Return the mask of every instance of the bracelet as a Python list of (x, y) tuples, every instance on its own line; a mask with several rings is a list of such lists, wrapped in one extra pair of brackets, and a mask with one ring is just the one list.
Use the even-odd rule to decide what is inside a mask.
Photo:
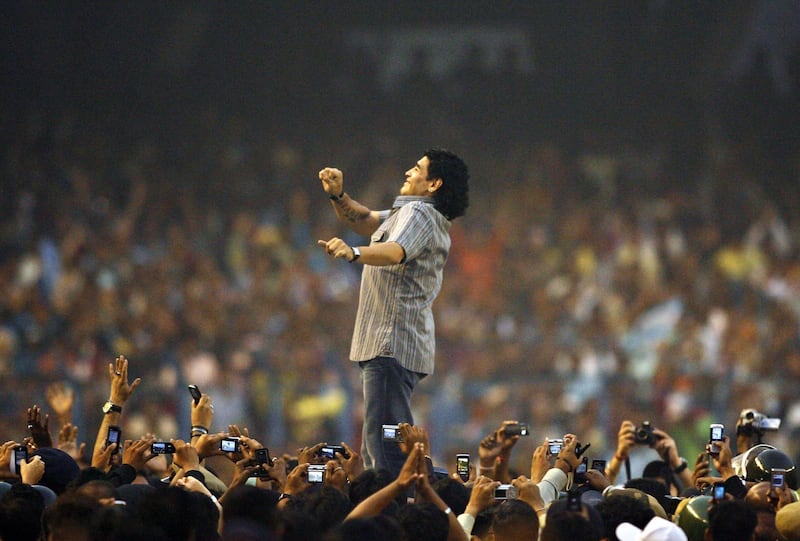
[(342, 193), (338, 196), (331, 194), (329, 195), (329, 199), (335, 201), (340, 201), (343, 197), (345, 193), (343, 190)]
[(677, 467), (673, 469), (674, 474), (679, 474), (686, 470), (688, 466), (688, 462), (686, 458), (681, 457), (681, 464)]
[(203, 434), (208, 434), (208, 428), (204, 427), (200, 425), (194, 425), (191, 427), (191, 431), (194, 432), (196, 431)]

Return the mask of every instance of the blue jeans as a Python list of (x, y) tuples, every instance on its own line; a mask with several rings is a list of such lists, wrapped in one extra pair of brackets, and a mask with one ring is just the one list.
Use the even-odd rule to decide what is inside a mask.
[(393, 357), (377, 357), (368, 361), (359, 362), (361, 373), (365, 406), (361, 453), (366, 468), (386, 469), (396, 476), (407, 458), (395, 442), (383, 442), (382, 424), (413, 423), (411, 408), (411, 396), (417, 384), (425, 375), (404, 369)]

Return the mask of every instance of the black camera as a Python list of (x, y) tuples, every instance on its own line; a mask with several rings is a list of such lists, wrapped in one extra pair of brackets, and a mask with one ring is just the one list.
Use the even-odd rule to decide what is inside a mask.
[(636, 430), (634, 436), (634, 440), (636, 444), (652, 445), (655, 441), (655, 437), (653, 433), (653, 429), (651, 423), (648, 421), (643, 421), (640, 426)]
[(240, 451), (240, 437), (225, 437), (220, 441), (220, 445), (219, 449), (224, 452), (228, 452), (233, 453)]
[(176, 451), (175, 447), (171, 442), (163, 441), (153, 442), (151, 445), (151, 454), (172, 454)]
[(505, 427), (504, 431), (507, 436), (528, 436), (529, 432), (528, 425), (523, 423), (513, 423), (515, 424), (510, 424)]
[(322, 457), (334, 460), (338, 458), (336, 455), (339, 454), (346, 459), (350, 458), (349, 454), (343, 446), (339, 445), (329, 445), (321, 448), (318, 454)]

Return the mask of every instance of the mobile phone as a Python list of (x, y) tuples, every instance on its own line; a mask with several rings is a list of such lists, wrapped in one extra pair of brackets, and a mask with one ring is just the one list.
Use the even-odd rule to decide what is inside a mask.
[(220, 442), (220, 450), (224, 452), (228, 452), (232, 453), (239, 452), (240, 448), (240, 438), (236, 437), (224, 437)]
[(554, 456), (558, 455), (558, 454), (563, 447), (563, 438), (554, 438), (552, 439), (548, 439), (549, 453)]
[(191, 384), (187, 386), (190, 393), (194, 401), (194, 404), (197, 405), (202, 395), (202, 394), (197, 386), (198, 385)]
[(567, 511), (580, 512), (582, 511), (581, 495), (581, 491), (577, 490), (569, 490), (567, 493)]
[(584, 483), (586, 480), (586, 473), (588, 470), (588, 457), (584, 456), (581, 461), (577, 466), (574, 471), (574, 479), (576, 483)]
[(255, 450), (255, 459), (258, 464), (267, 464), (272, 465), (272, 460), (270, 456), (268, 448), (262, 447)]
[(715, 501), (721, 501), (725, 499), (726, 491), (724, 482), (715, 482), (712, 488), (712, 499)]
[(723, 440), (724, 430), (724, 425), (720, 424), (710, 424), (709, 450), (709, 454), (719, 454), (721, 448), (718, 443)]
[(495, 489), (494, 494), (494, 499), (497, 500), (515, 499), (518, 497), (518, 493), (517, 488), (510, 484), (501, 484)]
[(106, 447), (114, 443), (118, 444), (112, 453), (113, 454), (117, 454), (120, 449), (122, 436), (122, 432), (120, 426), (108, 426), (108, 431), (106, 441)]
[(771, 487), (775, 489), (783, 489), (785, 482), (785, 476), (786, 470), (784, 469), (773, 468), (770, 470), (771, 474)]
[(403, 440), (398, 425), (394, 425), (384, 424), (383, 426), (382, 424), (383, 441), (387, 441), (402, 442)]
[(28, 448), (24, 445), (17, 445), (13, 449), (12, 459), (10, 463), (10, 471), (16, 475), (21, 475), (21, 469), (20, 467), (22, 462), (26, 462), (28, 459)]
[(513, 423), (515, 424), (510, 424), (505, 427), (504, 431), (507, 436), (513, 436), (517, 435), (522, 436), (529, 436), (529, 431), (528, 424), (524, 423)]
[(171, 454), (175, 453), (175, 446), (171, 442), (163, 441), (160, 441), (151, 443), (151, 454)]
[(310, 483), (323, 483), (326, 466), (324, 465), (310, 464), (307, 471), (308, 481)]
[(349, 454), (343, 446), (339, 445), (329, 445), (321, 448), (319, 452), (320, 456), (331, 459), (337, 459), (336, 453), (339, 453), (344, 459), (350, 458)]
[(605, 474), (606, 467), (607, 463), (606, 460), (598, 459), (593, 459), (591, 465), (591, 469), (598, 471), (601, 473)]
[(465, 453), (460, 453), (456, 455), (456, 470), (461, 480), (465, 482), (469, 480), (470, 474), (470, 455)]

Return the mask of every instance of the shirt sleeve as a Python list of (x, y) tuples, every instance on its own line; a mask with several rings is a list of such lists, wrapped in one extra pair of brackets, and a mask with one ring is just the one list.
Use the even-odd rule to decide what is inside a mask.
[(552, 501), (558, 499), (560, 492), (566, 487), (567, 479), (567, 475), (560, 468), (552, 468), (547, 471), (542, 479), (538, 484), (540, 494), (546, 508)]
[(393, 226), (388, 241), (397, 243), (404, 249), (406, 260), (413, 259), (419, 256), (428, 245), (433, 232), (434, 224), (430, 212), (436, 212), (431, 205), (424, 203), (409, 203), (400, 208), (396, 214), (396, 222)]

